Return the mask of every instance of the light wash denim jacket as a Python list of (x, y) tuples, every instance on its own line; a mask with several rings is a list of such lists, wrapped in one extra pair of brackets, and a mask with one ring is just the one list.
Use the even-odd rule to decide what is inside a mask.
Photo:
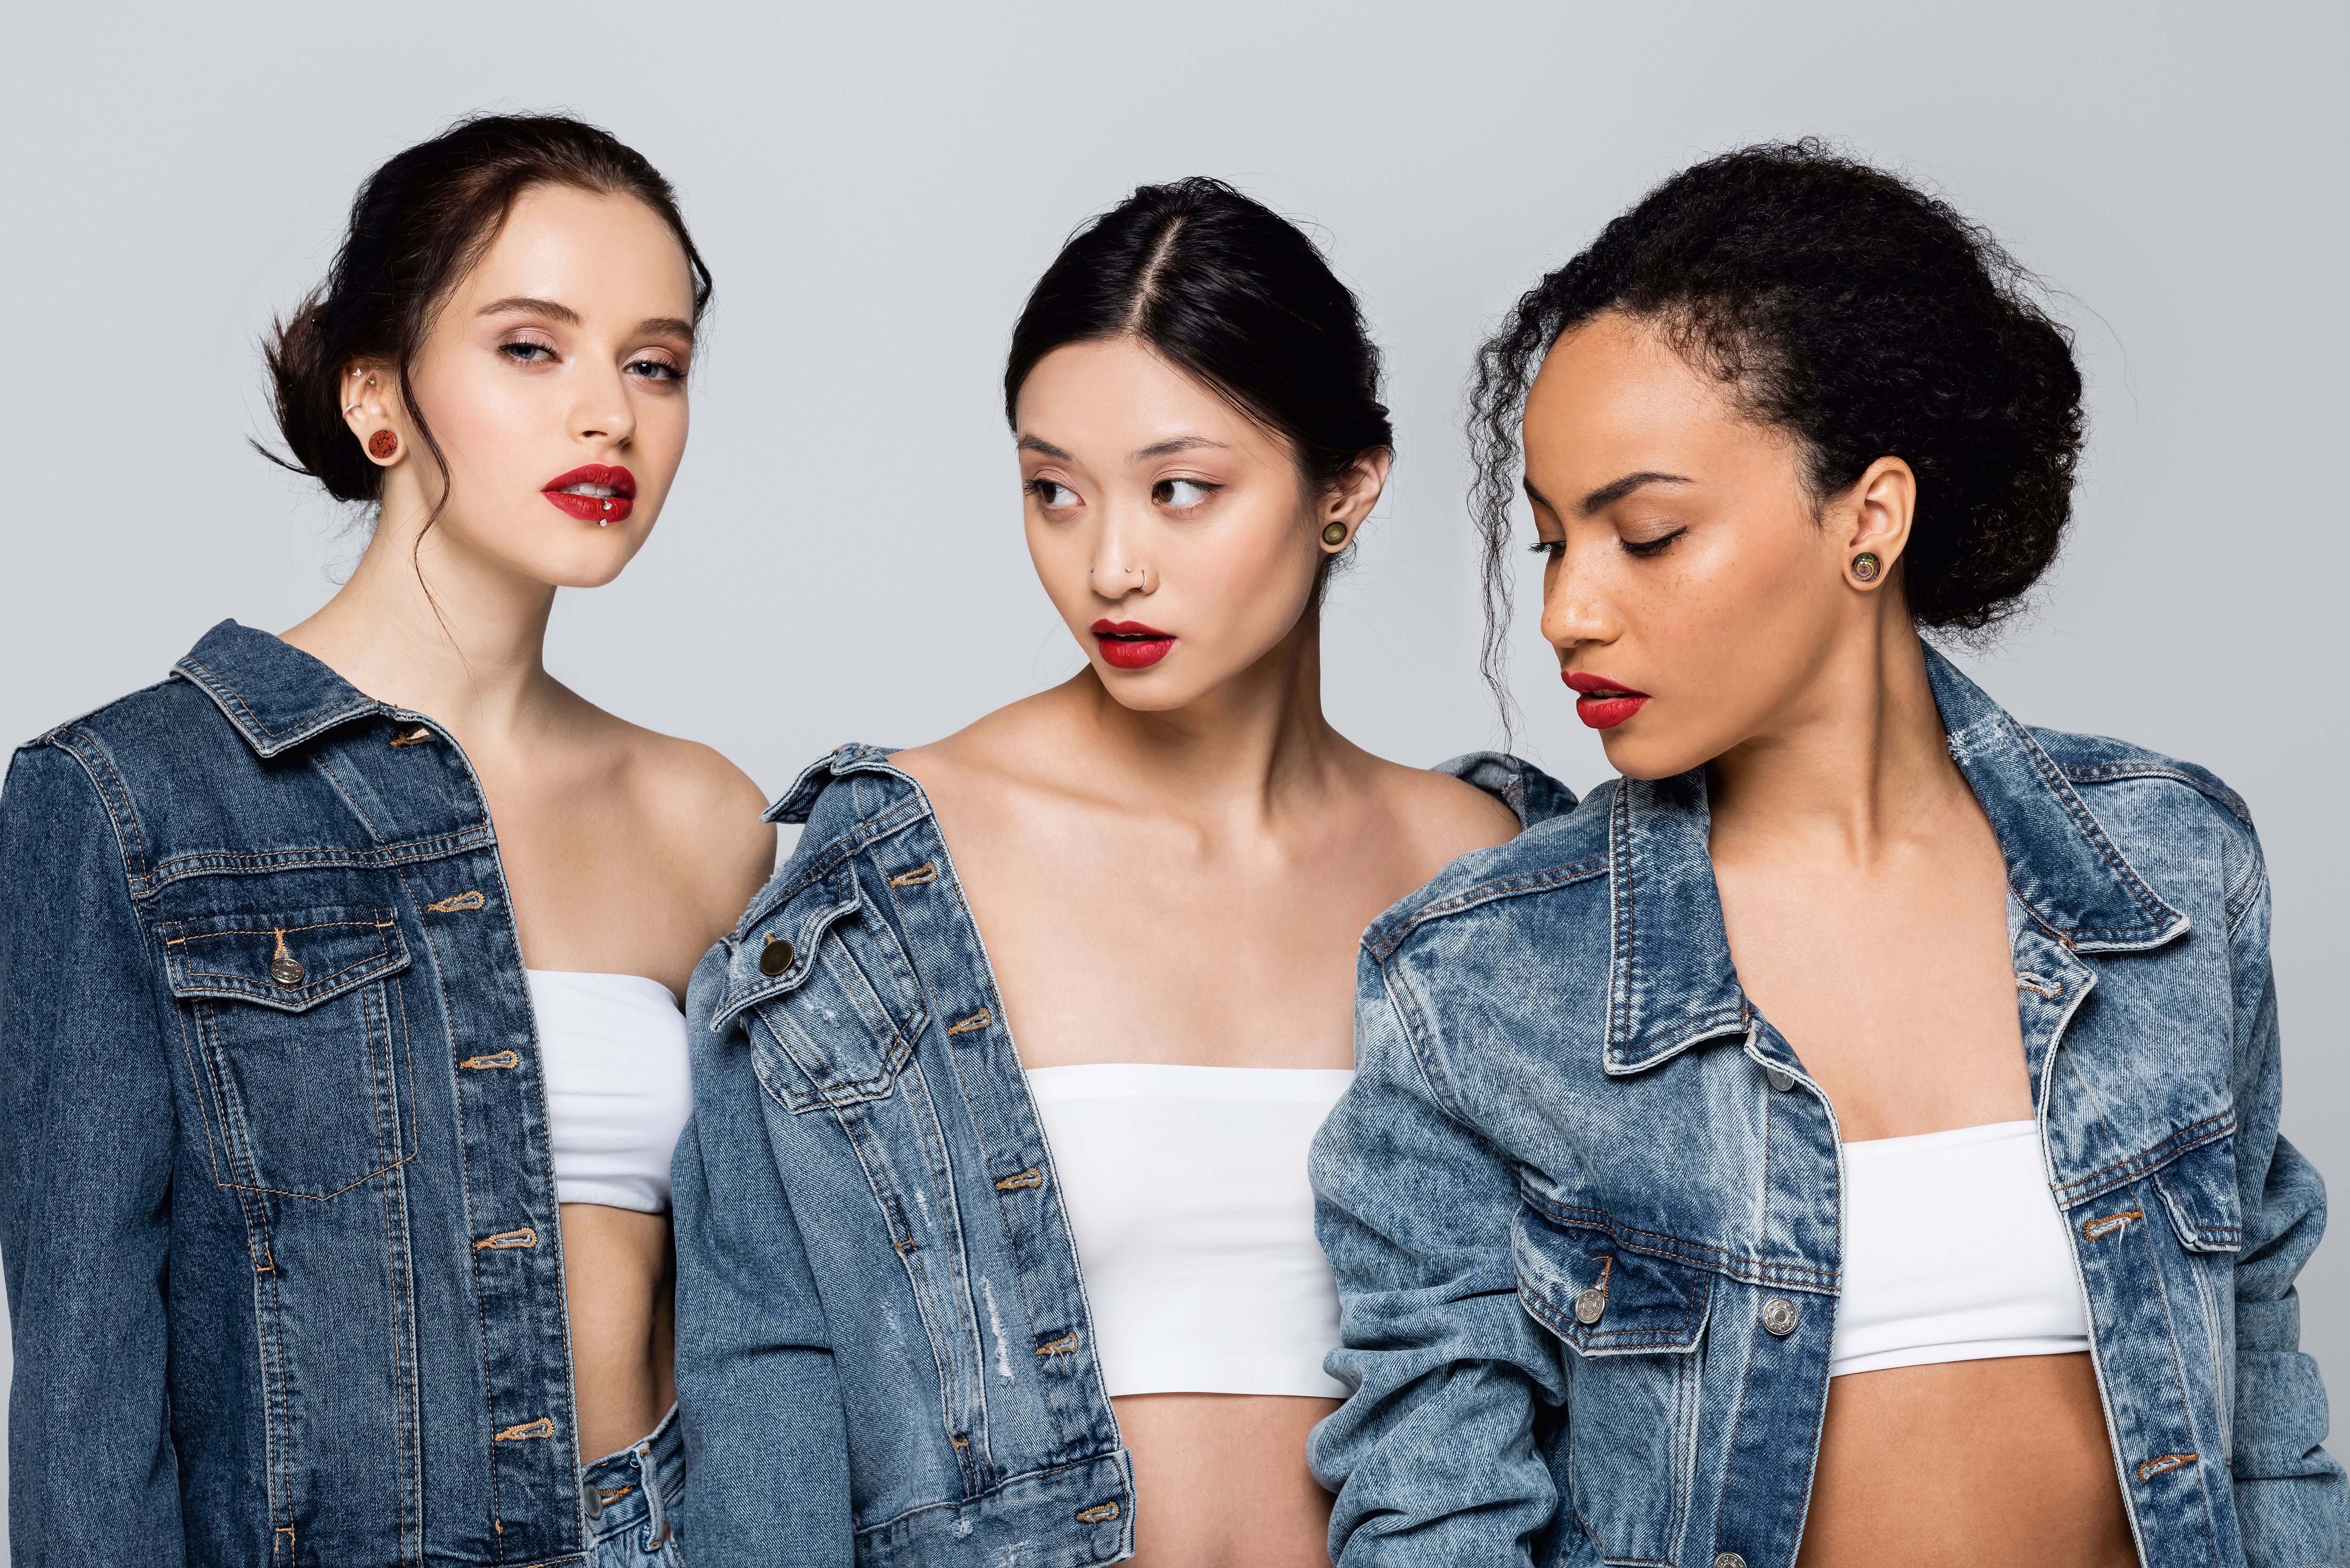
[[(1323, 1127), (1311, 1158), (1319, 1231), (1341, 1285), (1344, 1344), (1327, 1364), (1356, 1393), (1315, 1432), (1310, 1459), (1337, 1497), (1330, 1544), (1343, 1568), (1535, 1563), (1787, 1568), (1797, 1556), (1822, 1425), (1841, 1262), (1841, 1143), (1832, 1109), (1794, 1050), (1741, 992), (1711, 875), (1703, 774), (1651, 783), (1612, 780), (1570, 814), (1456, 863), (1367, 932), (1359, 971), (1357, 1082)], [(2342, 1548), (2345, 1480), (2324, 1449), (2326, 1402), (2314, 1362), (2299, 1351), (2294, 1277), (2323, 1231), (2322, 1181), (2277, 1131), (2281, 1087), (2263, 857), (2242, 803), (2208, 773), (2111, 741), (2023, 729), (1938, 655), (1930, 680), (1954, 755), (2003, 846), (2021, 1022), (2049, 1180), (2077, 1262), (2117, 1477), (2148, 1568), (2332, 1563)], [(1954, 1191), (1921, 1225), (1965, 1224), (1967, 1195)]]
[(159, 684), (45, 734), (16, 753), (0, 802), (0, 1237), (15, 1350), (9, 1422), (10, 1526), (16, 1568), (577, 1563), (586, 1550), (562, 1270), (534, 1022), (496, 846), (476, 777), (453, 740), (421, 715), (383, 706), (277, 638), (224, 621)]
[[(1123, 1561), (1133, 1550), (1133, 1475), (1098, 1369), (1085, 1289), (1049, 1152), (987, 958), (926, 795), (878, 749), (851, 744), (807, 768), (768, 817), (807, 826), (786, 866), (696, 971), (689, 994), (695, 1108), (675, 1163), (679, 1379), (692, 1476), (680, 1532), (693, 1560), (774, 1568), (855, 1563), (860, 1568), (1072, 1568)], [(1455, 768), (1526, 813), (1548, 809), (1500, 759), (1471, 759)]]

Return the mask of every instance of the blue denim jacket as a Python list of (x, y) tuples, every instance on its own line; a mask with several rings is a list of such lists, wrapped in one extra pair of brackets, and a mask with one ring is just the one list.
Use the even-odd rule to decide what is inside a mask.
[(161, 683), (43, 735), (16, 754), (0, 803), (0, 1231), (16, 1354), (9, 1421), (12, 1542), (17, 1568), (573, 1563), (585, 1550), (563, 1278), (533, 1022), (496, 846), (476, 778), (453, 740), (421, 716), (379, 704), (276, 637), (223, 622)]
[[(1652, 783), (1611, 781), (1568, 815), (1457, 863), (1367, 931), (1359, 972), (1357, 1083), (1323, 1127), (1312, 1157), (1319, 1229), (1342, 1289), (1344, 1345), (1327, 1364), (1356, 1393), (1314, 1436), (1311, 1462), (1336, 1490), (1331, 1555), (1347, 1568), (1626, 1563), (1783, 1568), (1796, 1559), (1821, 1429), (1841, 1259), (1840, 1141), (1833, 1112), (1794, 1051), (1740, 992), (1711, 874), (1703, 774)], [(1950, 746), (2005, 851), (2021, 1022), (2052, 1189), (2072, 1235), (2122, 1496), (2148, 1568), (2337, 1562), (2345, 1513), (2345, 1477), (2323, 1448), (2326, 1403), (2314, 1364), (2299, 1351), (2294, 1278), (2323, 1231), (2321, 1179), (2277, 1131), (2281, 1090), (2263, 858), (2242, 803), (2207, 772), (2110, 741), (2023, 729), (1941, 658), (1929, 656)], [(1932, 1224), (1961, 1223), (1966, 1195), (1955, 1192)]]
[[(987, 958), (926, 795), (878, 749), (852, 744), (808, 767), (768, 817), (808, 826), (785, 867), (695, 971), (689, 995), (695, 1109), (675, 1162), (679, 1379), (692, 1475), (681, 1531), (691, 1554), (723, 1563), (920, 1568), (1017, 1563), (1023, 1568), (1076, 1568), (1121, 1561), (1132, 1552), (1134, 1482), (1097, 1365), (1083, 1280), (1046, 1145)], [(1498, 762), (1475, 760), (1463, 771), (1525, 812), (1546, 809)]]

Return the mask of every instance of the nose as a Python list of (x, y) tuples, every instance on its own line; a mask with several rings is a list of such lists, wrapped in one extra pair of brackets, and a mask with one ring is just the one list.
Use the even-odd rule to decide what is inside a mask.
[(617, 367), (597, 367), (582, 379), (568, 420), (578, 441), (625, 445), (632, 439), (637, 421), (633, 400), (629, 398), (624, 377)]
[(1622, 623), (1597, 583), (1577, 576), (1563, 562), (1545, 587), (1542, 624), (1543, 637), (1563, 654), (1581, 647), (1609, 645), (1622, 634)]
[(1156, 586), (1156, 576), (1146, 561), (1138, 557), (1134, 549), (1145, 534), (1136, 521), (1122, 514), (1123, 509), (1111, 504), (1106, 507), (1088, 566), (1088, 583), (1096, 597), (1115, 601), (1134, 594), (1149, 594)]

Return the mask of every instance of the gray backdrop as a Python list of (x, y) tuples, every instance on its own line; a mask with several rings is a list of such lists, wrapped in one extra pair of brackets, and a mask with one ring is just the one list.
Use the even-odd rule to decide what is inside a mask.
[[(348, 518), (244, 448), (266, 425), (255, 337), (321, 274), (354, 185), (380, 159), (471, 108), (564, 106), (616, 130), (673, 178), (719, 284), (691, 452), (659, 534), (621, 582), (559, 607), (549, 662), (586, 695), (632, 719), (718, 744), (773, 792), (807, 758), (847, 739), (913, 744), (1074, 670), (1079, 657), (1029, 575), (996, 383), (1010, 320), (1066, 231), (1142, 181), (1211, 171), (1310, 224), (1364, 299), (1390, 358), (1400, 466), (1328, 618), (1327, 702), (1338, 725), (1380, 753), (1425, 763), (1493, 741), (1495, 723), (1473, 678), (1476, 611), (1457, 410), (1471, 346), (1519, 290), (1677, 165), (1747, 140), (1822, 131), (1936, 183), (2057, 288), (2092, 385), (2095, 432), (2072, 543), (2033, 620), (1970, 667), (2027, 721), (2118, 734), (2213, 766), (2252, 802), (2272, 862), (2293, 1137), (2336, 1177), (2350, 1175), (2349, 1082), (2321, 989), (2350, 935), (2334, 771), (2343, 759), (2333, 610), (2346, 556), (2333, 461), (2345, 421), (2341, 93), (2324, 73), (2350, 41), (2341, 7), (1705, 5), (1192, 4), (1182, 7), (506, 5), (106, 7), (10, 1), (0, 19), (0, 147), (6, 146), (0, 437), (10, 458), (0, 545), (0, 736), (12, 742), (155, 678), (217, 618), (280, 629), (325, 597), (362, 542)], [(1555, 684), (1527, 594), (1515, 636), (1527, 753), (1579, 787), (1606, 772)], [(2336, 1378), (2350, 1378), (2350, 1245), (2335, 1240), (2303, 1277), (2306, 1337)]]

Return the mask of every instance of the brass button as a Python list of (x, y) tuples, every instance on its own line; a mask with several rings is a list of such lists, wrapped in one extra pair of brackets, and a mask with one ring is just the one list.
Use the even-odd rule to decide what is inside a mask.
[(768, 977), (779, 977), (792, 967), (795, 958), (795, 950), (791, 942), (769, 936), (760, 956), (759, 964), (761, 971)]
[(302, 976), (308, 971), (303, 969), (301, 961), (289, 952), (282, 952), (269, 961), (269, 978), (289, 990), (302, 983)]

